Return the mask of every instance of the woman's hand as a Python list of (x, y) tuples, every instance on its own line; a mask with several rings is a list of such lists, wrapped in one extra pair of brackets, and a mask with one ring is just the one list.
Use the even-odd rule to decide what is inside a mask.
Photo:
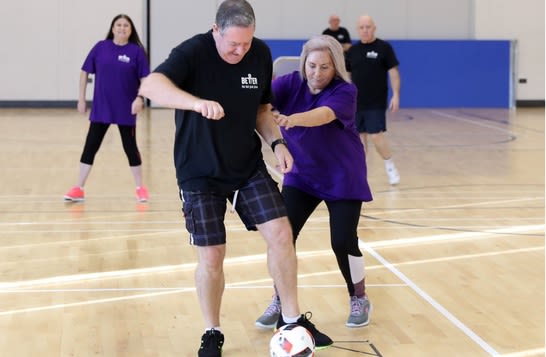
[(292, 127), (296, 126), (293, 116), (286, 116), (278, 113), (274, 115), (275, 121), (278, 125), (285, 128), (286, 129), (292, 128)]
[(143, 97), (139, 95), (133, 101), (131, 107), (131, 113), (134, 115), (138, 114), (143, 110), (144, 106), (144, 97)]

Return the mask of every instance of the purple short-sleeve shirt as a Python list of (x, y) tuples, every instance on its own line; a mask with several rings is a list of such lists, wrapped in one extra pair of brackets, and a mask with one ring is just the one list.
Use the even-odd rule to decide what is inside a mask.
[(301, 77), (298, 71), (275, 79), (272, 84), (273, 96), (273, 105), (281, 114), (288, 115), (311, 110), (319, 107), (326, 106), (332, 109), (336, 115), (336, 119), (329, 123), (314, 127), (295, 127), (288, 129), (281, 128), (282, 134), (288, 144), (288, 148), (294, 158), (294, 165), (292, 171), (284, 175), (283, 185), (295, 187), (323, 200), (353, 200), (372, 201), (372, 195), (367, 180), (367, 173), (364, 149), (355, 126), (356, 95), (357, 91), (355, 85), (335, 78), (330, 84), (319, 93), (315, 95), (310, 92), (306, 82)]
[(115, 45), (112, 40), (101, 40), (92, 48), (84, 62), (81, 69), (88, 73), (95, 74), (95, 82), (92, 106), (90, 116), (91, 121), (96, 122), (136, 126), (136, 115), (131, 114), (131, 105), (138, 93), (141, 78), (146, 77), (150, 71), (148, 61), (144, 49), (132, 42), (122, 46)]

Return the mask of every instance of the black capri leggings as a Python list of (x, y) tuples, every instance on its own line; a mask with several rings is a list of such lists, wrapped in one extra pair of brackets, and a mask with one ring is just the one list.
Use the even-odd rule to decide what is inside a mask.
[[(352, 200), (338, 200), (336, 201), (325, 201), (329, 213), (331, 246), (336, 258), (338, 265), (347, 285), (350, 295), (354, 295), (354, 287), (351, 276), (349, 262), (349, 255), (358, 257), (362, 256), (358, 243), (357, 229), (359, 221), (362, 205), (362, 201)], [(294, 243), (307, 220), (322, 200), (290, 186), (283, 186), (282, 190), (282, 194), (286, 204), (288, 213), (288, 217), (292, 226), (294, 237)]]
[[(81, 157), (80, 162), (85, 164), (92, 165), (94, 161), (95, 156), (99, 149), (106, 133), (110, 125), (105, 123), (90, 122), (90, 124), (83, 151)], [(118, 127), (122, 141), (123, 147), (128, 159), (130, 166), (140, 166), (142, 162), (136, 141), (136, 126), (118, 125)]]

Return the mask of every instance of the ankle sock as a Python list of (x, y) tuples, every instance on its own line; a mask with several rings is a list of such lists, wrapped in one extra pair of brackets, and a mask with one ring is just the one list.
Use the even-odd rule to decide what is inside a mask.
[(288, 317), (283, 314), (283, 321), (288, 324), (296, 323), (298, 320), (300, 316), (292, 317)]
[(217, 332), (222, 332), (220, 326), (216, 326), (218, 327), (207, 328), (206, 327), (205, 332), (212, 330), (219, 331)]

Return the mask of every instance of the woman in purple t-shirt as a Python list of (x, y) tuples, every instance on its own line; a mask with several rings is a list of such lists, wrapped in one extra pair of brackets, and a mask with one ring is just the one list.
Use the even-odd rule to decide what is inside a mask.
[(83, 187), (91, 170), (95, 156), (110, 125), (117, 123), (123, 145), (136, 185), (136, 198), (141, 202), (148, 201), (148, 191), (142, 183), (141, 157), (136, 142), (136, 115), (141, 112), (144, 106), (144, 98), (138, 95), (138, 90), (142, 79), (148, 75), (150, 71), (146, 53), (132, 21), (128, 15), (120, 14), (113, 18), (105, 40), (99, 41), (91, 50), (83, 63), (80, 78), (80, 90), (77, 108), (80, 113), (85, 114), (87, 110), (86, 101), (86, 90), (89, 73), (94, 74), (95, 82), (92, 107), (90, 114), (90, 124), (80, 162), (80, 169), (78, 183), (65, 194), (64, 199), (68, 201), (84, 201)]
[[(345, 326), (352, 327), (368, 325), (371, 306), (365, 291), (365, 270), (364, 259), (358, 244), (357, 230), (363, 201), (371, 201), (372, 197), (368, 183), (364, 149), (356, 129), (355, 118), (357, 89), (350, 81), (345, 65), (342, 46), (333, 38), (322, 34), (306, 42), (300, 57), (300, 70), (277, 78), (272, 82), (273, 99), (272, 104), (279, 113), (276, 118), (285, 142), (294, 159), (293, 169), (284, 175), (282, 192), (296, 239), (306, 221), (321, 202), (325, 202), (330, 218), (331, 245), (336, 257), (339, 268), (346, 282), (349, 295), (350, 312)], [(280, 311), (281, 303), (276, 295), (264, 314), (257, 319), (256, 326), (269, 327), (275, 322)]]

